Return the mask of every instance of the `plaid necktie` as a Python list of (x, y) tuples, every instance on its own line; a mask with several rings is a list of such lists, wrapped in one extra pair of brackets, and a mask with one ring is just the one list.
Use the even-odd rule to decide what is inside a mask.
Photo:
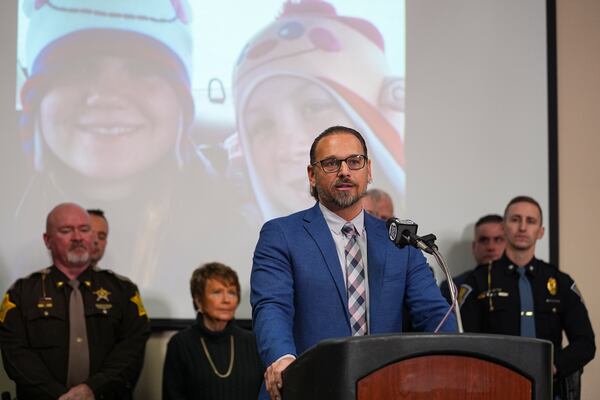
[(72, 287), (69, 303), (69, 346), (68, 361), (67, 384), (68, 388), (72, 387), (84, 382), (88, 378), (89, 372), (89, 351), (85, 316), (82, 295), (79, 289), (79, 280), (75, 279), (68, 282), (68, 285)]
[(366, 295), (365, 274), (361, 251), (356, 237), (357, 233), (353, 224), (349, 222), (342, 227), (342, 233), (348, 238), (348, 242), (345, 248), (348, 306), (352, 335), (355, 336), (365, 335), (367, 332), (366, 309)]

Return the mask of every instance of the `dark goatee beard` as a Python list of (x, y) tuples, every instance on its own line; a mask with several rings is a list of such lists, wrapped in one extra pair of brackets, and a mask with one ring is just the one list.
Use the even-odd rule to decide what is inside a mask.
[[(332, 204), (342, 209), (349, 207), (357, 203), (364, 196), (364, 191), (357, 195), (353, 195), (347, 192), (343, 192), (332, 194), (328, 192), (318, 185), (316, 185), (316, 189), (318, 194), (319, 200), (323, 203)], [(352, 183), (347, 181), (340, 180), (336, 181), (335, 185), (342, 183)]]

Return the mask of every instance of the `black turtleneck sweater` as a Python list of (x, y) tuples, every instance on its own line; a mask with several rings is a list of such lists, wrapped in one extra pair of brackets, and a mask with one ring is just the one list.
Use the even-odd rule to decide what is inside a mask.
[[(236, 325), (234, 321), (230, 321), (224, 330), (220, 332), (209, 331), (202, 322), (202, 317), (199, 313), (196, 324), (174, 335), (169, 342), (164, 365), (163, 378), (163, 400), (189, 400), (212, 399), (216, 400), (253, 399), (257, 398), (262, 381), (263, 369), (257, 350), (254, 335), (250, 332), (242, 329)], [(230, 336), (234, 337), (234, 360), (232, 372), (227, 378), (220, 378), (213, 370), (201, 344), (201, 337), (204, 338), (208, 352), (218, 372), (223, 375), (228, 371), (231, 353)]]

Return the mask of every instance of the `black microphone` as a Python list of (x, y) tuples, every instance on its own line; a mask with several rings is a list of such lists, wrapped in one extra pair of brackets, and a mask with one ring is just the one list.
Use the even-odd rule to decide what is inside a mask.
[(436, 239), (434, 235), (427, 235), (423, 238), (419, 237), (417, 234), (418, 225), (411, 220), (400, 220), (396, 218), (391, 218), (386, 221), (388, 232), (388, 237), (398, 248), (403, 248), (409, 245), (424, 251), (430, 254), (433, 254), (433, 242)]
[[(410, 220), (400, 220), (396, 218), (391, 218), (386, 221), (388, 232), (388, 237), (398, 248), (403, 248), (409, 245), (433, 255), (444, 273), (448, 282), (450, 282), (450, 291), (453, 299), (451, 307), (455, 312), (457, 320), (459, 333), (463, 332), (462, 322), (459, 305), (456, 299), (456, 289), (454, 285), (447, 265), (444, 259), (435, 243), (436, 236), (432, 234), (428, 234), (421, 237), (417, 235), (417, 231), (418, 225)], [(440, 328), (441, 323), (435, 331)], [(446, 314), (445, 320), (448, 314)]]

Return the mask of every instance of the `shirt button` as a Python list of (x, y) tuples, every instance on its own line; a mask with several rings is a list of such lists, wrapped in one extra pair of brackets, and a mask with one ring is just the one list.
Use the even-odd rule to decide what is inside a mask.
[(77, 343), (82, 343), (83, 341), (84, 340), (80, 337), (77, 337), (76, 340)]

